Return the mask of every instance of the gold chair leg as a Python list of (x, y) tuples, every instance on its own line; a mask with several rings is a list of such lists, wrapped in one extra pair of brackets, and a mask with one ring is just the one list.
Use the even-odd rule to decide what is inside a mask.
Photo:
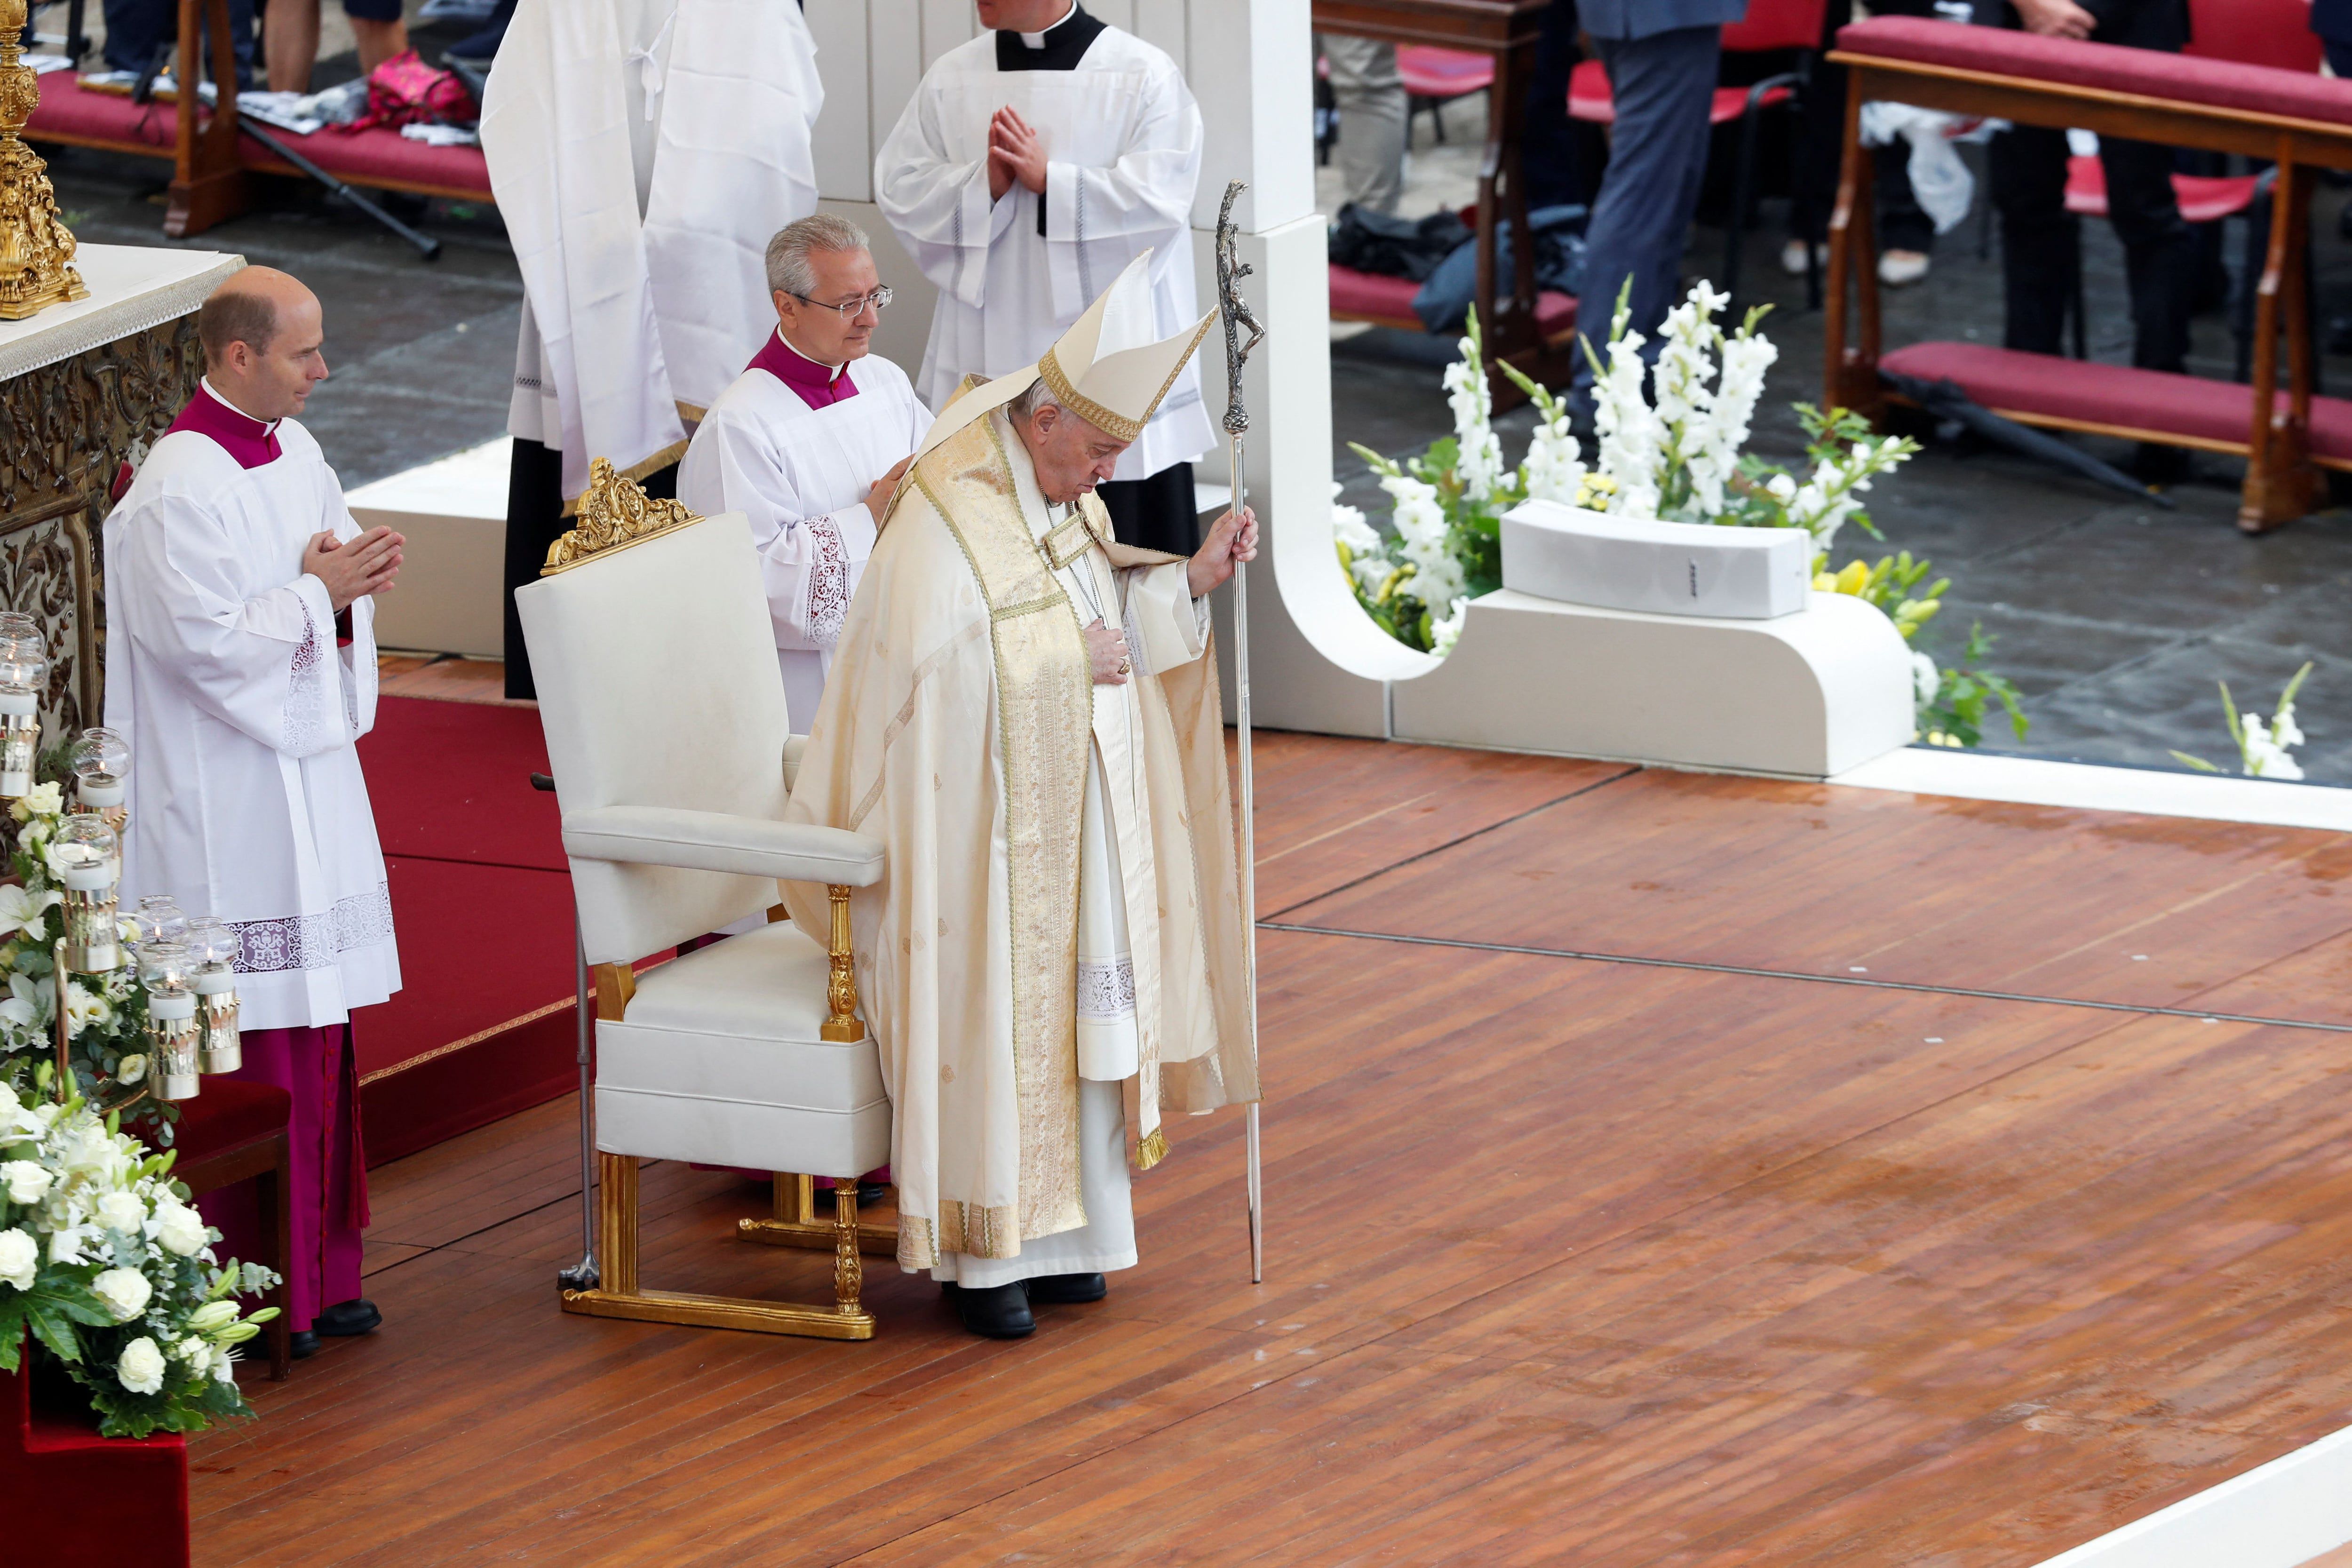
[[(830, 1250), (836, 1246), (836, 1225), (833, 1216), (818, 1216), (814, 1177), (777, 1172), (773, 1176), (772, 1217), (739, 1220), (739, 1240), (811, 1250)], [(898, 1234), (895, 1223), (865, 1223), (858, 1226), (859, 1245), (863, 1254), (879, 1257), (896, 1257)]]
[(835, 1268), (836, 1313), (846, 1319), (866, 1318), (860, 1301), (862, 1288), (862, 1264), (859, 1247), (860, 1230), (856, 1218), (857, 1178), (835, 1179), (834, 1196), (835, 1207)]

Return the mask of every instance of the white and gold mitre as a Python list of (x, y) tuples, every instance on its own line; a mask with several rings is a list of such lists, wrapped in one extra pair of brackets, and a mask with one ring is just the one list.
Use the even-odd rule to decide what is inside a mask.
[(1034, 364), (971, 388), (952, 399), (938, 417), (916, 453), (918, 460), (965, 426), (1010, 403), (1042, 379), (1057, 403), (1120, 442), (1133, 442), (1139, 435), (1216, 317), (1213, 310), (1173, 336), (1158, 339), (1149, 271), (1152, 251), (1141, 252)]

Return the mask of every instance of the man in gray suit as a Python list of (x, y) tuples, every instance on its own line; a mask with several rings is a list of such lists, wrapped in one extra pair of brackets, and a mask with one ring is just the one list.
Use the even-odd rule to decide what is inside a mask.
[[(1743, 19), (1748, 0), (1580, 0), (1579, 19), (1609, 75), (1616, 111), (1608, 165), (1590, 219), (1578, 324), (1598, 352), (1604, 342), (1619, 291), (1632, 279), (1629, 328), (1653, 339), (1677, 291), (1680, 259), (1699, 195), (1708, 149), (1710, 100), (1717, 80), (1721, 26)], [(1580, 354), (1576, 386), (1589, 389), (1591, 370)]]

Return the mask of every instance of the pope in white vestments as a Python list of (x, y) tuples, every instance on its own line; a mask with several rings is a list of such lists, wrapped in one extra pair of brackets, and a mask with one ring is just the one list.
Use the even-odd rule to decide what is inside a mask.
[(743, 372), (709, 407), (679, 468), (678, 499), (698, 514), (745, 513), (759, 552), (793, 729), (803, 733), (815, 716), (829, 662), (893, 488), (932, 419), (901, 369), (867, 351), (890, 290), (880, 284), (865, 234), (845, 219), (821, 213), (788, 225), (769, 243), (766, 278), (778, 325)]
[[(1167, 1152), (1161, 1110), (1197, 1112), (1258, 1096), (1223, 723), (1205, 596), (1255, 553), (1255, 521), (1228, 512), (1190, 559), (1118, 545), (1093, 490), (1139, 432), (1209, 323), (1160, 335), (1144, 256), (1034, 365), (961, 395), (939, 416), (897, 493), (845, 627), (785, 816), (878, 835), (888, 846), (889, 878), (850, 902), (859, 986), (892, 1100), (900, 1263), (949, 1285), (967, 1329), (999, 1338), (1031, 1332), (1033, 1304), (1093, 1300), (1106, 1293), (1105, 1274), (1137, 1263), (1129, 1170), (1148, 1170)], [(792, 918), (822, 931), (826, 890), (787, 884)]]
[[(294, 417), (325, 369), (319, 301), (290, 276), (256, 267), (225, 282), (198, 316), (208, 371), (195, 396), (150, 453), (102, 530), (107, 588), (106, 722), (131, 744), (121, 899), (169, 893), (186, 912), (221, 917), (236, 930), (245, 1078), (275, 1084), (291, 1094), (289, 1317), (298, 1355), (316, 1348), (315, 1334), (365, 1333), (381, 1318), (359, 1295), (365, 1188), (350, 1025), (353, 1010), (384, 1001), (401, 984), (386, 875), (355, 743), (374, 723), (377, 690), (372, 595), (391, 588), (404, 542), (383, 528), (361, 534), (317, 443)], [(202, 1207), (228, 1236), (226, 1251), (248, 1258), (268, 1258), (248, 1183), (205, 1195)]]
[[(1187, 327), (1197, 315), (1189, 230), (1204, 137), (1201, 115), (1175, 62), (1163, 51), (1093, 16), (1070, 0), (977, 0), (984, 34), (942, 55), (927, 72), (876, 159), (876, 201), (919, 267), (940, 289), (917, 389), (931, 406), (943, 406), (965, 375), (1001, 376), (1033, 364), (1132, 260), (1150, 251), (1152, 323), (1162, 339)], [(1097, 493), (1124, 542), (1188, 554), (1199, 537), (1191, 463), (1214, 444), (1195, 368), (1187, 365)]]
[(534, 580), (598, 456), (657, 496), (669, 496), (690, 429), (769, 334), (761, 255), (771, 235), (816, 207), (811, 133), (824, 100), (810, 33), (798, 5), (770, 0), (520, 0), (485, 89), (480, 133), (491, 184), (527, 289), (508, 427), (513, 438), (506, 553), (508, 696), (532, 696), (528, 658), (511, 606), (511, 589)]

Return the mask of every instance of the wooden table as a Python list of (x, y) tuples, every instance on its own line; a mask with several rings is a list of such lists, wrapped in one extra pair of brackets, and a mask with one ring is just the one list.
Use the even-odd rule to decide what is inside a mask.
[(0, 326), (0, 607), (26, 610), (41, 619), (53, 660), (42, 721), (48, 742), (99, 721), (102, 712), (103, 612), (99, 528), (112, 505), (112, 486), (124, 462), (138, 463), (194, 392), (202, 369), (194, 311), (218, 283), (244, 265), (238, 257), (210, 251), (88, 245), (75, 258), (91, 297)]
[[(1476, 209), (1476, 276), (1475, 302), (1490, 360), (1507, 358), (1532, 374), (1548, 352), (1538, 328), (1535, 247), (1528, 241), (1528, 205), (1520, 142), (1542, 17), (1551, 0), (1312, 0), (1312, 26), (1318, 31), (1402, 45), (1425, 45), (1488, 55), (1494, 61), (1487, 133), (1479, 171)], [(1516, 237), (1507, 295), (1496, 272), (1496, 219), (1508, 221)], [(1498, 375), (1492, 377), (1499, 407), (1523, 400), (1515, 386)]]

